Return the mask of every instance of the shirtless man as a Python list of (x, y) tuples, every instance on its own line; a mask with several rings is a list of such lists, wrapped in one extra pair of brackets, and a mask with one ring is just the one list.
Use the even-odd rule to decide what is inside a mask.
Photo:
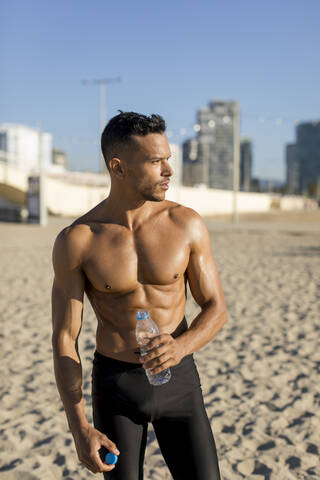
[[(53, 249), (54, 281), (52, 294), (53, 322), (52, 343), (56, 381), (80, 461), (93, 473), (103, 472), (105, 479), (142, 480), (148, 422), (152, 422), (161, 451), (174, 480), (219, 480), (220, 476), (214, 439), (204, 406), (199, 377), (192, 354), (212, 340), (227, 320), (226, 305), (217, 269), (211, 250), (209, 234), (199, 213), (164, 198), (173, 172), (169, 160), (171, 154), (162, 117), (155, 115), (149, 117), (132, 112), (122, 112), (110, 120), (102, 135), (102, 150), (111, 178), (110, 196), (59, 233)], [(78, 348), (78, 337), (81, 331), (84, 293), (85, 291), (97, 317), (96, 348), (93, 361), (92, 380), (92, 396), (94, 427), (86, 420), (82, 388), (82, 371)], [(149, 311), (161, 334), (149, 342), (147, 355), (142, 358), (135, 338), (136, 312), (141, 309)], [(184, 316), (187, 280), (193, 296), (201, 310), (189, 327)], [(171, 371), (171, 380), (162, 386), (151, 386), (144, 369), (157, 373), (169, 367)], [(107, 451), (120, 455), (117, 464), (112, 466), (103, 462)]]

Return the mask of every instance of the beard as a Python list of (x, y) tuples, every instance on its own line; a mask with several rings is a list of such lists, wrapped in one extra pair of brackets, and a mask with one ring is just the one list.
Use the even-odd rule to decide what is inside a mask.
[(159, 202), (163, 201), (165, 197), (165, 192), (164, 190), (160, 191), (159, 185), (158, 183), (155, 187), (149, 186), (145, 186), (139, 189), (139, 193), (140, 193), (144, 200)]

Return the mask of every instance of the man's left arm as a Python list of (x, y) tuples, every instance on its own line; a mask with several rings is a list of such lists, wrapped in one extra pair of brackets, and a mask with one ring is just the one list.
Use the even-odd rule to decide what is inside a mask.
[(190, 252), (189, 263), (187, 269), (187, 275), (191, 292), (198, 305), (201, 307), (201, 311), (198, 315), (192, 322), (188, 330), (181, 335), (177, 340), (181, 347), (184, 356), (194, 352), (198, 350), (211, 341), (220, 330), (227, 320), (227, 312), (225, 300), (219, 275), (215, 261), (212, 253), (211, 246), (210, 236), (204, 221), (200, 215), (194, 212), (189, 222), (190, 246)]
[(164, 369), (179, 363), (183, 357), (198, 350), (211, 341), (220, 330), (227, 320), (227, 310), (219, 275), (211, 248), (210, 236), (204, 221), (200, 215), (193, 210), (187, 209), (188, 213), (187, 230), (190, 240), (190, 255), (187, 270), (187, 275), (192, 295), (201, 308), (201, 312), (197, 315), (185, 332), (175, 339), (166, 333), (154, 338), (147, 346), (151, 349), (162, 343), (161, 346), (143, 358), (144, 368), (151, 368), (153, 373), (158, 373)]

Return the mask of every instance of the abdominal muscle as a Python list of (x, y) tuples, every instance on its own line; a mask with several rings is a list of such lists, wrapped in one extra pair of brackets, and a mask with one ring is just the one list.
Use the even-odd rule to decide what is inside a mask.
[(136, 319), (136, 313), (139, 309), (148, 311), (152, 319), (157, 325), (161, 334), (166, 333), (170, 334), (175, 338), (188, 329), (187, 322), (184, 315), (186, 300), (186, 294), (183, 279), (170, 286), (156, 287), (148, 285), (139, 285), (131, 292), (127, 294), (114, 295), (106, 294), (91, 287), (86, 289), (86, 293), (96, 315), (98, 322), (96, 334), (96, 350), (103, 355), (122, 361), (134, 363), (139, 363), (139, 346), (135, 337)]
[[(150, 316), (158, 326), (160, 334), (165, 333), (171, 334), (175, 339), (189, 328), (187, 322), (182, 312), (177, 313), (176, 309), (164, 312), (163, 310), (157, 316), (157, 309), (145, 307), (140, 307), (134, 310), (121, 315), (120, 321), (122, 325), (114, 325), (114, 321), (109, 321), (98, 317), (98, 325), (96, 335), (96, 347), (98, 352), (108, 357), (123, 361), (134, 363), (139, 363), (139, 346), (136, 339), (135, 331), (136, 323), (135, 312), (140, 309), (144, 309), (150, 312)], [(113, 318), (117, 317), (116, 312), (113, 312)]]

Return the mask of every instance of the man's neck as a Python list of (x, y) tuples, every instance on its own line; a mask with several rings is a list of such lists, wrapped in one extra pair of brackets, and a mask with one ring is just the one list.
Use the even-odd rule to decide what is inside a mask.
[(109, 197), (105, 200), (104, 207), (108, 218), (113, 222), (122, 225), (132, 231), (136, 230), (140, 226), (149, 218), (154, 208), (153, 204), (154, 202), (143, 200), (138, 200), (122, 198), (118, 198), (114, 196), (109, 195)]

